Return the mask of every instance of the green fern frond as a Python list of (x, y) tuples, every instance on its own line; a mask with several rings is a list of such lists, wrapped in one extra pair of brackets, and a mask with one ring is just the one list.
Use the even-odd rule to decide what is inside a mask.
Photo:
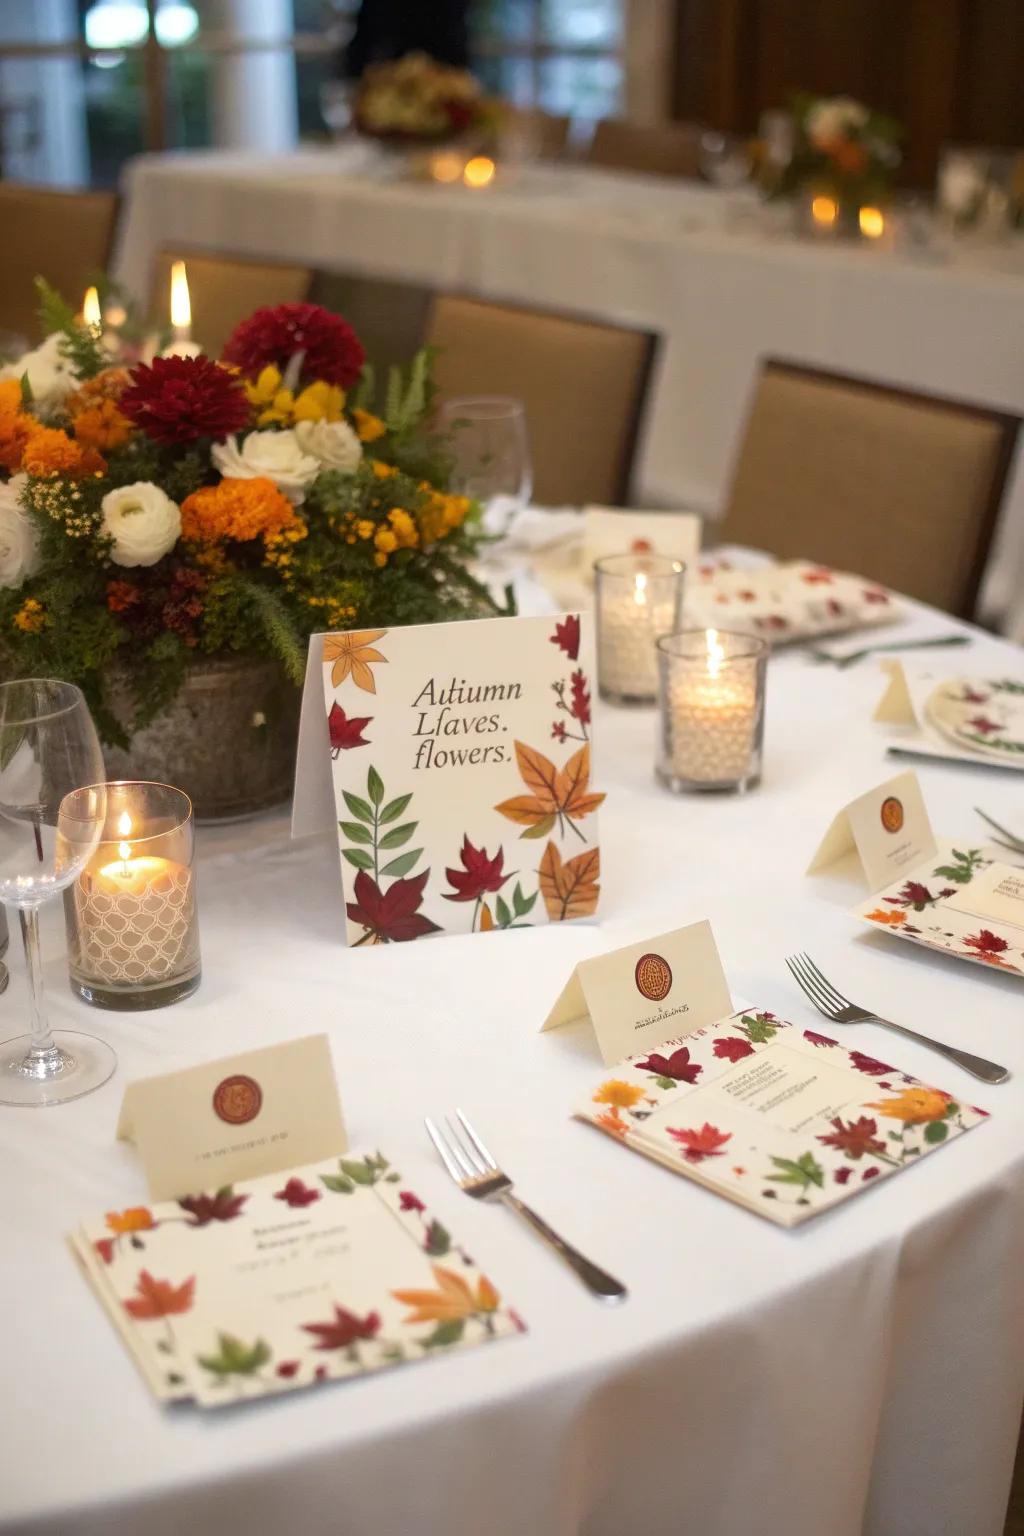
[(62, 337), (59, 347), (61, 354), (71, 362), (79, 379), (87, 379), (95, 376), (109, 364), (96, 331), (78, 322), (72, 309), (57, 291), (43, 278), (38, 275), (34, 281), (40, 303), (38, 313), (45, 337), (59, 331)]
[(271, 649), (280, 661), (291, 681), (299, 686), (304, 682), (306, 657), (304, 648), (298, 637), (285, 607), (278, 596), (269, 589), (254, 582), (242, 581), (238, 584), (245, 592), (255, 611), (261, 628)]

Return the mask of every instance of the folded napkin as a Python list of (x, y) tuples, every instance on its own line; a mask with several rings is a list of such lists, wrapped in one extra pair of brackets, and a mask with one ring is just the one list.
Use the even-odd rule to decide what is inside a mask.
[(899, 607), (887, 591), (864, 578), (805, 561), (793, 561), (755, 570), (738, 570), (718, 565), (700, 566), (688, 583), (685, 600), (686, 622), (699, 628), (712, 627), (760, 635), (778, 644), (887, 623), (899, 616)]

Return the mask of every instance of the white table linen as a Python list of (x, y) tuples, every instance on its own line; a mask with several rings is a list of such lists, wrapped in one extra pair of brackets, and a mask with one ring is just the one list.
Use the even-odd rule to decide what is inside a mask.
[[(138, 158), (129, 167), (117, 273), (138, 296), (148, 298), (153, 256), (163, 244), (249, 253), (587, 313), (660, 332), (663, 338), (634, 497), (640, 503), (684, 505), (714, 516), (721, 507), (758, 359), (769, 354), (1024, 413), (1024, 240), (987, 250), (965, 248), (940, 263), (873, 248), (799, 241), (785, 232), (786, 210), (756, 211), (748, 195), (587, 168), (531, 167), (483, 192), (403, 182), (382, 172), (371, 147), (358, 145), (268, 157), (216, 152)], [(1017, 469), (986, 578), (982, 610), (1017, 638), (1024, 638), (1024, 475)]]
[[(839, 673), (791, 651), (770, 662), (764, 786), (745, 798), (672, 797), (652, 782), (655, 712), (597, 707), (596, 785), (610, 791), (602, 813), (603, 910), (597, 922), (346, 951), (336, 853), (330, 837), (289, 843), (285, 815), (199, 833), (204, 980), (196, 997), (173, 1009), (134, 1016), (93, 1011), (68, 996), (59, 910), (48, 911), (43, 937), (55, 1021), (99, 1032), (117, 1048), (121, 1069), (101, 1092), (51, 1112), (1, 1111), (3, 1412), (0, 1452), (0, 1528), (6, 1536), (222, 1536), (411, 1536), (624, 1536), (750, 1536), (1000, 1536), (1016, 1441), (1024, 1377), (1020, 1276), (1024, 1262), (1024, 1039), (1021, 983), (859, 931), (846, 910), (860, 888), (801, 873), (831, 816), (848, 799), (896, 770), (869, 716), (883, 679), (872, 663)], [(530, 1332), (494, 1348), (214, 1415), (157, 1407), (61, 1242), (81, 1217), (145, 1201), (137, 1155), (113, 1138), (121, 1091), (129, 1079), (319, 1030), (329, 1033), (353, 1145), (384, 1149), (526, 1318)], [(941, 1154), (797, 1232), (782, 1231), (625, 1151), (567, 1115), (599, 1069), (595, 1045), (581, 1027), (541, 1036), (539, 1024), (577, 959), (707, 916), (713, 924), (735, 997), (825, 1029), (788, 980), (782, 956), (805, 947), (837, 983), (900, 1020), (1009, 1065), (1015, 1077), (1003, 1088), (983, 1087), (935, 1054), (869, 1026), (846, 1030), (843, 1039), (992, 1110), (991, 1121)], [(506, 1210), (472, 1203), (451, 1186), (423, 1132), (421, 1115), (462, 1105), (542, 1213), (632, 1289), (622, 1308), (602, 1308)], [(919, 771), (936, 829), (979, 844), (974, 802), (1012, 826), (1022, 822), (1017, 783), (989, 770), (926, 764)], [(980, 635), (955, 665), (1020, 671), (1020, 652)], [(18, 958), (0, 1016), (11, 1032), (25, 1019), (25, 978)], [(951, 621), (914, 608), (902, 634), (945, 633)], [(532, 852), (509, 835), (506, 861), (521, 868)]]

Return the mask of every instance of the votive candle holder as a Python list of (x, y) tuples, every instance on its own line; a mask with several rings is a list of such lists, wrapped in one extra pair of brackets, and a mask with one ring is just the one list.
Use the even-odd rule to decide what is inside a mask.
[(659, 780), (672, 791), (746, 791), (760, 783), (763, 739), (768, 646), (765, 640), (744, 634), (711, 629), (678, 632), (660, 637), (657, 643), (659, 670), (660, 735), (656, 773)]
[(597, 667), (600, 698), (619, 704), (654, 704), (658, 690), (656, 639), (677, 629), (681, 621), (686, 564), (671, 556), (634, 552), (603, 557), (594, 562), (597, 628)]

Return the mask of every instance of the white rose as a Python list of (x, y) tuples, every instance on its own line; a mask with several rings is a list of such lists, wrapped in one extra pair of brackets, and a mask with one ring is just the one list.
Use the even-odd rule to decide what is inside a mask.
[(822, 147), (848, 136), (852, 131), (863, 128), (870, 114), (862, 104), (850, 98), (838, 97), (819, 102), (809, 111), (806, 122), (807, 135), (815, 145)]
[(32, 521), (20, 508), (20, 495), (28, 479), (26, 474), (18, 473), (5, 483), (0, 483), (0, 588), (18, 588), (39, 569), (40, 560), (38, 531)]
[(240, 449), (236, 437), (228, 437), (225, 442), (213, 445), (211, 452), (213, 462), (224, 478), (263, 478), (271, 479), (293, 505), (302, 504), (306, 488), (322, 469), (319, 460), (304, 452), (293, 429), (250, 432), (243, 440)]
[(362, 446), (355, 432), (346, 421), (300, 421), (293, 430), (302, 451), (316, 459), (323, 467), (351, 473), (356, 470), (362, 457)]
[(61, 404), (79, 385), (71, 363), (60, 351), (62, 333), (53, 333), (37, 348), (26, 353), (16, 361), (5, 366), (2, 371), (2, 377), (20, 379), (27, 375), (35, 409), (44, 416)]
[(151, 482), (137, 482), (109, 491), (102, 499), (102, 531), (113, 539), (112, 560), (123, 567), (152, 566), (173, 548), (181, 533), (180, 509), (161, 488)]

